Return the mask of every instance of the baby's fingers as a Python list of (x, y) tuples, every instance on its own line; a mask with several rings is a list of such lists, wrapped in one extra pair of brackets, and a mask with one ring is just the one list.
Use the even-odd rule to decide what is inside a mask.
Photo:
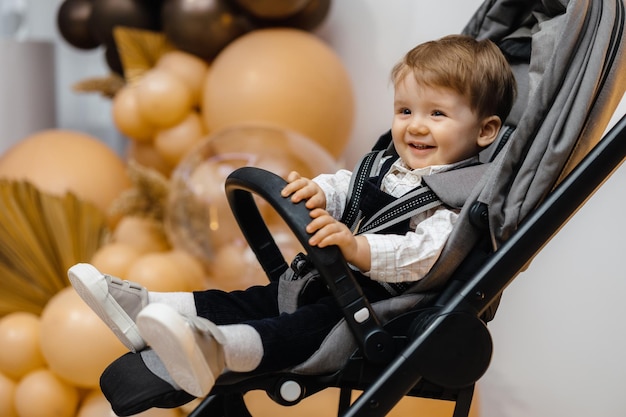
[(309, 233), (314, 233), (325, 226), (336, 221), (324, 210), (319, 208), (318, 208), (311, 210), (310, 215), (313, 219), (306, 227), (306, 231)]
[(300, 189), (307, 184), (306, 180), (302, 178), (298, 172), (293, 171), (288, 174), (287, 179), (287, 183), (285, 187), (281, 190), (281, 196), (287, 197)]

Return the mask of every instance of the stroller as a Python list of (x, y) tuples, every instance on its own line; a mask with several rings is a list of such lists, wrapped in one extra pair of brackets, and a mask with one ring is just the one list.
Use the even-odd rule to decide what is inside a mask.
[[(270, 280), (276, 280), (288, 266), (257, 209), (254, 196), (262, 197), (277, 211), (298, 238), (344, 312), (345, 319), (335, 327), (311, 359), (293, 369), (267, 374), (227, 372), (221, 375), (211, 393), (189, 416), (250, 416), (242, 397), (249, 390), (264, 390), (277, 404), (294, 405), (304, 398), (329, 387), (340, 388), (338, 414), (344, 416), (384, 416), (404, 395), (454, 401), (454, 417), (468, 416), (475, 384), (489, 367), (493, 345), (486, 323), (493, 318), (503, 291), (579, 207), (626, 158), (626, 117), (607, 134), (600, 138), (626, 88), (626, 77), (617, 77), (626, 62), (623, 47), (625, 8), (623, 0), (485, 0), (462, 32), (477, 38), (490, 38), (499, 45), (511, 63), (518, 82), (519, 98), (497, 141), (482, 156), (485, 164), (440, 175), (456, 175), (466, 186), (463, 192), (448, 193), (433, 176), (426, 183), (446, 204), (463, 206), (459, 220), (441, 255), (429, 274), (400, 296), (370, 305), (337, 248), (310, 248), (305, 228), (310, 218), (303, 204), (295, 205), (279, 196), (285, 181), (271, 173), (247, 166), (232, 173), (226, 181), (226, 195), (243, 233)], [(382, 136), (374, 148), (392, 150), (389, 133)], [(353, 390), (364, 392), (351, 404)]]

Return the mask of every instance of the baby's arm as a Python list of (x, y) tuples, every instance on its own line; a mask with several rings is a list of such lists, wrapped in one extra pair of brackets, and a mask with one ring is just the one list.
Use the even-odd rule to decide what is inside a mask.
[(305, 206), (309, 209), (313, 209), (318, 208), (325, 209), (326, 205), (326, 197), (321, 187), (310, 179), (303, 177), (296, 171), (292, 171), (287, 178), (288, 183), (281, 192), (281, 197), (288, 197), (290, 194), (292, 203), (297, 203), (303, 200), (306, 200)]

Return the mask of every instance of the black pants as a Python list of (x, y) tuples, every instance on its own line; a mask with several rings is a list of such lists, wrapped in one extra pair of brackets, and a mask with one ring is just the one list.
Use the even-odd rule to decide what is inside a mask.
[[(208, 319), (219, 325), (242, 323), (254, 327), (262, 338), (264, 356), (256, 371), (263, 372), (282, 370), (302, 363), (316, 351), (330, 331), (344, 315), (333, 297), (323, 290), (323, 285), (310, 291), (317, 291), (317, 297), (309, 297), (311, 301), (299, 307), (293, 314), (279, 314), (277, 298), (278, 283), (271, 283), (265, 286), (256, 286), (240, 291), (227, 292), (216, 290), (193, 292), (198, 315)], [(169, 408), (180, 406), (194, 398), (183, 391), (176, 391), (171, 386), (154, 375), (144, 365), (140, 355), (129, 353), (112, 363), (104, 372), (101, 378), (101, 389), (111, 404), (115, 413), (119, 415), (132, 415), (152, 407)], [(371, 303), (389, 297), (388, 293), (379, 285), (364, 277), (359, 277), (363, 292)]]
[(196, 308), (199, 316), (204, 317), (219, 325), (239, 323), (250, 325), (260, 334), (263, 345), (264, 356), (257, 370), (261, 372), (282, 370), (303, 362), (315, 352), (331, 329), (342, 317), (342, 313), (333, 298), (326, 293), (315, 302), (300, 307), (292, 314), (279, 314), (277, 301), (278, 283), (272, 283), (265, 286), (255, 286), (243, 291), (224, 292), (217, 289), (194, 293)]

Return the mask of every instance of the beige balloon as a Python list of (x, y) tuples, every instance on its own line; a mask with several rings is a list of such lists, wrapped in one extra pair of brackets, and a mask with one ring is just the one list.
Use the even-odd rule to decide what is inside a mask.
[(170, 246), (161, 224), (158, 220), (137, 215), (126, 215), (120, 219), (113, 232), (112, 239), (115, 242), (128, 244), (132, 246), (142, 253), (157, 252), (161, 252), (169, 250)]
[(17, 412), (20, 417), (73, 417), (77, 409), (79, 398), (78, 392), (76, 388), (62, 379), (49, 369), (40, 369), (30, 373), (20, 380), (16, 388), (15, 397), (15, 405)]
[(80, 198), (97, 206), (103, 213), (107, 213), (112, 202), (125, 190), (131, 186), (125, 163), (116, 153), (99, 139), (87, 134), (70, 130), (52, 129), (39, 132), (23, 139), (7, 151), (0, 159), (0, 178), (30, 181), (42, 191), (57, 195), (62, 195), (69, 191), (74, 193)]
[(0, 374), (0, 416), (7, 417), (18, 417), (17, 412), (15, 408), (15, 394), (17, 383), (16, 381), (1, 373)]
[[(111, 406), (100, 390), (94, 390), (85, 396), (81, 404), (76, 417), (110, 417), (114, 416)], [(133, 417), (183, 417), (179, 409), (165, 409), (153, 408), (137, 414), (133, 414)]]
[(206, 133), (202, 119), (197, 112), (192, 111), (178, 124), (167, 129), (159, 130), (154, 137), (154, 146), (156, 150), (166, 162), (173, 168), (182, 160), (184, 156), (203, 140)]
[(170, 175), (172, 168), (165, 160), (162, 156), (156, 149), (153, 142), (147, 142), (129, 141), (126, 150), (126, 156), (129, 160), (133, 160), (142, 166), (153, 169), (166, 176)]
[(166, 292), (186, 291), (190, 290), (188, 281), (180, 275), (185, 273), (180, 267), (178, 262), (173, 258), (167, 255), (167, 252), (155, 252), (142, 255), (130, 266), (127, 275), (127, 280), (139, 283), (151, 291)]
[(140, 115), (150, 123), (159, 128), (168, 128), (180, 123), (191, 110), (193, 105), (192, 92), (185, 82), (169, 72), (155, 67), (145, 73), (138, 81), (136, 87), (137, 104)]
[(180, 78), (190, 89), (192, 96), (192, 105), (197, 106), (201, 105), (202, 90), (202, 86), (209, 70), (209, 64), (200, 58), (192, 54), (178, 50), (173, 50), (162, 55), (156, 63), (157, 68), (166, 70)]
[(155, 127), (140, 114), (137, 98), (137, 89), (131, 85), (127, 85), (118, 91), (112, 100), (112, 115), (115, 126), (121, 133), (127, 136), (132, 140), (143, 142), (151, 142), (155, 134)]
[(2, 353), (0, 356), (0, 372), (15, 379), (19, 379), (28, 373), (38, 368), (45, 366), (45, 361), (40, 348), (40, 318), (34, 314), (25, 312), (16, 312), (5, 316), (0, 319), (0, 349)]
[(124, 279), (127, 279), (128, 272), (130, 268), (137, 259), (144, 254), (141, 250), (125, 242), (110, 242), (103, 245), (95, 252), (90, 261), (92, 265), (102, 272), (111, 275)]
[(202, 113), (206, 124), (212, 132), (245, 122), (264, 122), (293, 130), (317, 142), (329, 151), (336, 158), (343, 152), (350, 136), (354, 117), (354, 100), (350, 77), (338, 56), (333, 50), (315, 35), (297, 29), (273, 28), (250, 32), (229, 44), (215, 59), (207, 76), (204, 87)]
[(102, 372), (112, 361), (126, 352), (127, 350), (111, 331), (83, 301), (72, 287), (68, 287), (54, 296), (45, 307), (41, 316), (41, 346), (43, 355), (52, 371), (76, 387), (94, 388), (99, 386), (99, 379)]

